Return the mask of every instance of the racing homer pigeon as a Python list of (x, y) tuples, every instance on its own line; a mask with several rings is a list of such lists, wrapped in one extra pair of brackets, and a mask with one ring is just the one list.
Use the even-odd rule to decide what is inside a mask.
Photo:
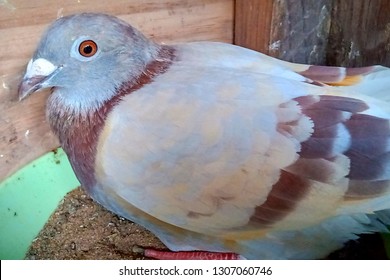
[(113, 16), (93, 13), (83, 13), (59, 18), (45, 32), (28, 66), (19, 88), (20, 100), (43, 88), (52, 88), (47, 103), (47, 118), (53, 131), (58, 137), (82, 186), (93, 199), (108, 209), (147, 228), (160, 238), (172, 252), (168, 252), (172, 258), (192, 258), (301, 259), (322, 258), (359, 234), (385, 230), (389, 221), (390, 197), (390, 69), (380, 66), (353, 68), (316, 66), (288, 63), (251, 50), (225, 43), (197, 42), (166, 45), (153, 42), (127, 23)]

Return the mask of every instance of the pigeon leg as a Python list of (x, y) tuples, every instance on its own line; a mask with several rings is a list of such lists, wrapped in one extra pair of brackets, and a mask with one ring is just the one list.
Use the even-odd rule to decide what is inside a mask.
[(161, 260), (241, 260), (246, 259), (239, 254), (228, 252), (218, 252), (196, 251), (176, 251), (178, 252), (155, 250), (156, 249), (143, 248), (136, 246), (133, 247), (133, 252), (141, 254), (146, 257)]

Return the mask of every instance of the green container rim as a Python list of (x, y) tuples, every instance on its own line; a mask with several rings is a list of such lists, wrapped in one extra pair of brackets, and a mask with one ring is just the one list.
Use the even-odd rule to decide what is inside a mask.
[(48, 153), (30, 163), (0, 183), (0, 259), (4, 260), (23, 259), (30, 245), (56, 208), (66, 194), (80, 185), (75, 175), (63, 150), (59, 148)]

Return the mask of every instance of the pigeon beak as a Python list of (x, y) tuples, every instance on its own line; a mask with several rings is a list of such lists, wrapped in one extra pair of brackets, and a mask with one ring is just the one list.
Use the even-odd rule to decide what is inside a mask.
[(31, 59), (27, 66), (26, 72), (19, 86), (18, 92), (19, 96), (19, 101), (24, 99), (31, 94), (43, 88), (50, 87), (48, 82), (52, 77), (58, 73), (58, 72), (63, 66), (57, 67), (47, 60), (42, 58), (39, 58), (35, 60)]

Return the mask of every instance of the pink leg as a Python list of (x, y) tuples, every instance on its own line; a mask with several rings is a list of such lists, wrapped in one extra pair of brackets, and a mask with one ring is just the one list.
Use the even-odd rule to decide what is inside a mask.
[(167, 251), (161, 251), (153, 249), (145, 249), (138, 247), (133, 248), (133, 251), (142, 254), (146, 257), (162, 260), (240, 260), (245, 259), (238, 254), (234, 253), (211, 252), (203, 251), (179, 251), (175, 252)]

